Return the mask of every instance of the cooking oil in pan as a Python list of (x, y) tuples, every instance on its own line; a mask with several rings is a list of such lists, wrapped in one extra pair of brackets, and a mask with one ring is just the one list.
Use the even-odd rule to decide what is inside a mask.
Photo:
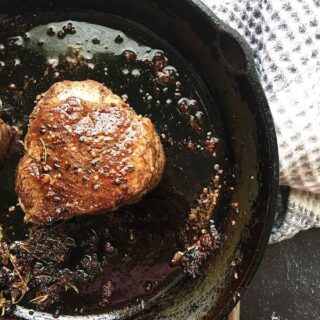
[[(198, 199), (203, 190), (208, 193), (208, 187), (218, 180), (227, 164), (223, 141), (217, 141), (223, 135), (211, 101), (201, 82), (184, 59), (170, 45), (139, 26), (121, 18), (108, 16), (108, 27), (77, 21), (75, 15), (68, 21), (53, 22), (44, 15), (38, 26), (31, 27), (27, 17), (13, 24), (9, 34), (2, 35), (0, 42), (0, 116), (20, 129), (22, 136), (26, 133), (29, 115), (34, 107), (38, 96), (49, 88), (53, 83), (64, 80), (80, 80), (93, 79), (107, 86), (129, 103), (138, 113), (150, 117), (162, 139), (167, 158), (167, 164), (162, 183), (139, 203), (119, 211), (95, 217), (78, 218), (48, 228), (63, 232), (75, 242), (76, 248), (72, 249), (69, 258), (61, 268), (75, 270), (85, 266), (83, 261), (96, 260), (101, 270), (93, 280), (63, 294), (65, 298), (47, 307), (49, 311), (67, 313), (84, 313), (112, 309), (154, 296), (182, 276), (182, 268), (172, 265), (171, 260), (177, 251), (183, 251), (187, 243), (191, 244), (201, 231), (188, 225), (199, 206)], [(17, 202), (14, 186), (14, 171), (20, 156), (10, 159), (0, 174), (0, 211), (5, 212)], [(21, 209), (17, 208), (14, 212), (0, 217), (7, 241), (24, 240), (29, 237), (30, 227), (23, 225)], [(34, 293), (31, 289), (23, 301), (29, 307), (35, 307)], [(101, 304), (102, 289), (110, 293), (110, 298)], [(205, 219), (210, 220), (212, 207), (208, 206), (209, 216)], [(112, 29), (113, 24), (124, 28)]]

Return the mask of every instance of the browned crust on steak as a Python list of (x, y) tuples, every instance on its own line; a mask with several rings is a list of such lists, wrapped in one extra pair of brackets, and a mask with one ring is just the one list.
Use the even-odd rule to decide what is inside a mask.
[(16, 179), (16, 188), (25, 216), (25, 221), (35, 223), (47, 223), (80, 215), (100, 213), (106, 211), (113, 211), (126, 204), (137, 202), (144, 195), (158, 184), (161, 178), (165, 163), (165, 155), (159, 138), (150, 119), (137, 115), (133, 109), (120, 98), (103, 85), (91, 80), (81, 82), (73, 81), (65, 81), (54, 84), (43, 96), (36, 106), (30, 117), (30, 125), (25, 140), (25, 155), (18, 164)]

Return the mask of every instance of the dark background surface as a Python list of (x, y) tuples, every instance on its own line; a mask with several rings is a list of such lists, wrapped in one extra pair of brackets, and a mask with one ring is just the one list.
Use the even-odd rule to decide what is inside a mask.
[(293, 238), (268, 247), (266, 254), (258, 271), (246, 294), (241, 303), (241, 320), (316, 320), (320, 319), (320, 230), (314, 229), (299, 234)]

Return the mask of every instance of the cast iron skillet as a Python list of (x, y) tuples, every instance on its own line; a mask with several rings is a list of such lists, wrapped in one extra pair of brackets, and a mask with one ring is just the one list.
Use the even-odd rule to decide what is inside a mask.
[[(218, 319), (227, 314), (243, 294), (258, 266), (267, 245), (274, 217), (278, 184), (278, 161), (277, 144), (274, 126), (269, 108), (255, 70), (252, 54), (248, 46), (238, 34), (220, 21), (198, 0), (93, 0), (89, 1), (79, 0), (29, 0), (1, 0), (0, 13), (10, 15), (33, 11), (50, 10), (60, 10), (62, 21), (65, 14), (72, 14), (72, 10), (88, 10), (88, 20), (93, 23), (99, 15), (96, 11), (109, 13), (128, 18), (141, 24), (168, 41), (194, 68), (206, 87), (214, 101), (225, 131), (225, 141), (230, 157), (229, 161), (235, 175), (235, 182), (231, 201), (238, 201), (242, 214), (236, 216), (230, 212), (223, 223), (223, 229), (226, 239), (221, 250), (212, 256), (198, 278), (179, 283), (161, 296), (161, 301), (156, 303), (149, 302), (144, 307), (137, 305), (129, 309), (117, 310), (111, 314), (83, 317), (90, 319), (118, 319), (122, 318), (149, 319)], [(29, 318), (39, 319), (39, 315), (31, 316), (22, 309), (18, 309), (21, 315), (25, 314)], [(238, 261), (235, 278), (235, 270), (230, 261)], [(231, 220), (236, 220), (236, 225), (231, 226)], [(49, 315), (42, 315), (43, 319), (48, 319)]]

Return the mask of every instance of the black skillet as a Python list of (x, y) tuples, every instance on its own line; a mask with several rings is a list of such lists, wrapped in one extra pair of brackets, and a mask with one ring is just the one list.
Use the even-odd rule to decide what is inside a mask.
[[(93, 0), (89, 1), (55, 0), (50, 1), (34, 0), (2, 0), (0, 6), (1, 32), (10, 34), (12, 17), (24, 13), (34, 26), (45, 23), (69, 20), (83, 21), (112, 27), (113, 18), (107, 14), (128, 19), (150, 30), (167, 42), (166, 48), (173, 47), (186, 61), (182, 63), (193, 72), (193, 79), (202, 87), (200, 96), (205, 97), (204, 101), (208, 118), (212, 122), (220, 142), (217, 151), (217, 159), (225, 170), (225, 188), (214, 214), (215, 223), (224, 238), (222, 247), (211, 256), (196, 279), (185, 277), (163, 288), (156, 297), (124, 307), (120, 307), (102, 314), (101, 310), (96, 315), (77, 316), (77, 319), (120, 319), (124, 318), (145, 319), (218, 319), (227, 314), (242, 296), (257, 268), (267, 245), (274, 217), (278, 184), (278, 158), (276, 137), (271, 114), (254, 66), (252, 54), (248, 46), (236, 32), (225, 25), (218, 19), (199, 0)], [(189, 183), (183, 191), (192, 193), (193, 186), (202, 184), (196, 179), (205, 180), (206, 168), (199, 163), (194, 163)], [(19, 315), (28, 319), (39, 319), (41, 315), (29, 313), (26, 309), (18, 308)], [(33, 94), (42, 92), (49, 84), (43, 84), (43, 88), (30, 92), (30, 99), (34, 100)], [(15, 116), (23, 118), (31, 111), (21, 111)], [(239, 203), (239, 212), (233, 211), (231, 203)], [(41, 314), (42, 319), (50, 319), (49, 314)]]

